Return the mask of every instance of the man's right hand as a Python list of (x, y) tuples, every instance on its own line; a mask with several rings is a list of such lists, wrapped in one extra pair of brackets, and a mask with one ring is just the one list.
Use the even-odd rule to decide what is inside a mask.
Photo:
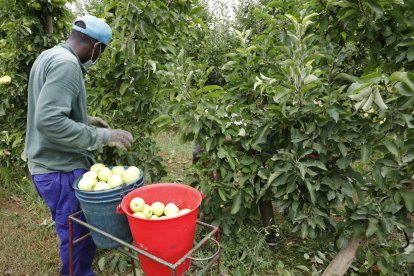
[(120, 129), (109, 129), (110, 133), (110, 138), (108, 144), (108, 146), (112, 147), (116, 147), (122, 150), (126, 151), (131, 148), (131, 145), (133, 141), (133, 137), (131, 133), (127, 131)]

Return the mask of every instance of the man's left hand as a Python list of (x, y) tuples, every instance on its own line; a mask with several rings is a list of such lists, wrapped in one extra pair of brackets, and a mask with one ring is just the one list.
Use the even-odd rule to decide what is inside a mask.
[(109, 128), (109, 124), (105, 121), (99, 117), (89, 116), (88, 117), (88, 124), (94, 126), (98, 128)]

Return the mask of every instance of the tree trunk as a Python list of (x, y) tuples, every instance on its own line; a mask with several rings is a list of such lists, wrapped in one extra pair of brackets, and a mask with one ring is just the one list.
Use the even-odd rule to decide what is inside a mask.
[(272, 202), (271, 200), (260, 200), (259, 203), (259, 209), (261, 217), (261, 221), (263, 226), (266, 230), (265, 238), (266, 236), (266, 242), (270, 243), (274, 243), (277, 241), (276, 238), (276, 231), (274, 227), (271, 226), (275, 225), (275, 221)]
[(345, 274), (352, 263), (355, 259), (355, 255), (357, 250), (361, 243), (365, 240), (365, 236), (359, 236), (350, 240), (347, 246), (340, 251), (331, 262), (325, 270), (321, 276), (341, 276)]
[(46, 17), (46, 21), (45, 30), (47, 34), (52, 34), (53, 32), (53, 16), (51, 14), (47, 14)]

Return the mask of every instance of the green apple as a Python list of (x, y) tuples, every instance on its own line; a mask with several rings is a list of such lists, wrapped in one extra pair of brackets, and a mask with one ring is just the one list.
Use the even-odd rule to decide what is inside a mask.
[(178, 214), (179, 210), (179, 208), (173, 203), (169, 203), (165, 206), (164, 213), (167, 217), (170, 217), (171, 214), (176, 213)]
[(83, 191), (93, 191), (95, 184), (96, 186), (97, 181), (96, 179), (90, 178), (84, 178), (82, 177), (78, 184), (79, 189)]
[(106, 181), (108, 181), (109, 177), (112, 175), (112, 171), (108, 168), (107, 167), (103, 167), (99, 170), (98, 175), (99, 180)]
[(131, 211), (135, 213), (136, 212), (142, 212), (144, 209), (145, 203), (144, 199), (143, 199), (139, 197), (136, 197), (132, 199), (130, 203), (130, 207)]
[(132, 214), (135, 218), (136, 217), (146, 219), (146, 216), (141, 212), (136, 212)]
[(152, 220), (156, 220), (160, 218), (156, 215), (153, 215), (149, 218)]
[(88, 178), (97, 179), (97, 175), (99, 175), (94, 171), (89, 171), (85, 173), (84, 173), (82, 177), (83, 178)]
[(126, 184), (130, 184), (134, 182), (139, 178), (141, 174), (140, 170), (136, 167), (135, 166), (131, 166), (128, 168), (122, 173), (123, 179)]
[(191, 209), (185, 208), (183, 210), (182, 208), (179, 212), (180, 215), (183, 215), (188, 213), (192, 210)]
[(107, 182), (108, 184), (111, 188), (115, 188), (121, 186), (123, 183), (123, 179), (121, 175), (119, 174), (112, 174), (109, 178)]
[(173, 212), (169, 212), (168, 215), (165, 216), (168, 218), (170, 218), (180, 216), (179, 212), (171, 211)]
[(159, 217), (160, 216), (164, 213), (165, 205), (163, 203), (159, 202), (154, 202), (151, 206), (153, 214)]
[(105, 167), (105, 165), (101, 163), (97, 163), (93, 165), (92, 165), (90, 169), (90, 170), (95, 172), (98, 173), (101, 168)]
[(0, 78), (0, 84), (7, 84), (11, 83), (11, 79), (12, 80), (10, 76), (6, 75)]
[(107, 183), (103, 181), (99, 181), (99, 183), (98, 181), (94, 187), (94, 191), (101, 191), (111, 189), (111, 188)]
[(112, 168), (112, 173), (115, 174), (119, 174), (123, 175), (122, 174), (125, 170), (126, 169), (122, 166), (116, 166)]
[(142, 211), (143, 213), (146, 217), (147, 218), (149, 219), (152, 215), (153, 214), (152, 211), (151, 206), (147, 204), (144, 205), (144, 210)]

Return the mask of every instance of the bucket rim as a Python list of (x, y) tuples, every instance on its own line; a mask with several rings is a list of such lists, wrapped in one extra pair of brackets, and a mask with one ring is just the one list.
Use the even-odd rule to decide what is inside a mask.
[(161, 219), (146, 219), (133, 216), (128, 207), (126, 211), (123, 205), (127, 205), (124, 202), (125, 198), (131, 193), (138, 190), (140, 191), (144, 190), (153, 189), (159, 186), (167, 184), (170, 186), (183, 187), (196, 191), (200, 196), (200, 203), (204, 198), (204, 194), (200, 191), (193, 187), (189, 185), (180, 183), (172, 182), (163, 182), (161, 183), (155, 183), (147, 184), (132, 190), (127, 194), (123, 197), (119, 207), (120, 207), (125, 215), (138, 219), (148, 221), (167, 221), (172, 219), (176, 219), (184, 217), (196, 211), (198, 211), (199, 207), (199, 205), (195, 207), (190, 209), (191, 211), (183, 215), (173, 217), (169, 217)]
[[(106, 195), (114, 192), (118, 190), (118, 189), (122, 189), (130, 186), (135, 188), (138, 186), (133, 186), (138, 183), (138, 185), (144, 182), (144, 177), (145, 177), (143, 169), (139, 168), (139, 169), (141, 173), (140, 177), (135, 181), (129, 184), (122, 186), (102, 191), (94, 192), (96, 191), (85, 191), (81, 190), (77, 187), (79, 182), (83, 176), (83, 174), (76, 178), (72, 186), (75, 191), (86, 195)], [(108, 168), (112, 168), (116, 166), (108, 166)], [(128, 168), (130, 166), (124, 166), (124, 168)]]

